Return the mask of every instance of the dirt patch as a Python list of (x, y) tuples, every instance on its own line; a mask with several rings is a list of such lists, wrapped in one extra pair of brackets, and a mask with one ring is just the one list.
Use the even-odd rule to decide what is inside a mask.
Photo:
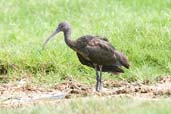
[(28, 83), (24, 79), (19, 81), (20, 82), (4, 84), (0, 85), (0, 106), (19, 106), (32, 103), (45, 102), (50, 102), (48, 101), (55, 102), (60, 102), (62, 98), (63, 99), (68, 99), (77, 97), (94, 96), (121, 96), (125, 96), (141, 98), (157, 98), (162, 96), (163, 97), (169, 97), (171, 94), (171, 77), (167, 76), (168, 77), (161, 77), (157, 79), (155, 83), (147, 83), (147, 81), (141, 82), (134, 82), (120, 81), (108, 80), (103, 82), (104, 87), (101, 92), (96, 92), (94, 86), (90, 85), (83, 84), (76, 81), (67, 81), (63, 83), (57, 84), (53, 87), (49, 88), (45, 86), (35, 85)]

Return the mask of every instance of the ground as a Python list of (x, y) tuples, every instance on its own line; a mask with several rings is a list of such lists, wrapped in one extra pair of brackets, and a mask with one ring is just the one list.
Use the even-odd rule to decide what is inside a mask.
[(102, 97), (103, 96), (112, 96), (110, 97), (124, 96), (132, 98), (143, 99), (155, 99), (162, 98), (160, 97), (166, 98), (170, 97), (171, 93), (171, 77), (167, 76), (166, 76), (155, 79), (157, 80), (153, 83), (148, 82), (150, 81), (137, 82), (139, 81), (132, 82), (124, 81), (120, 81), (108, 80), (104, 81), (104, 87), (101, 92), (96, 92), (94, 86), (90, 85), (82, 84), (77, 81), (71, 80), (69, 80), (63, 83), (57, 84), (52, 87), (47, 87), (44, 85), (36, 85), (28, 83), (28, 79), (24, 79), (19, 81), (15, 83), (2, 84), (0, 87), (1, 96), (0, 97), (1, 107), (7, 107), (11, 106), (12, 107), (23, 106), (31, 104), (34, 104), (42, 102), (57, 102), (55, 101), (61, 102), (65, 99), (79, 98), (81, 97), (96, 96)]

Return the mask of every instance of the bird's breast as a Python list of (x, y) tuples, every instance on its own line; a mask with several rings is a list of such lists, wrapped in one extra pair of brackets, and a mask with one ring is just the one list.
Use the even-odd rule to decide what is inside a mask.
[(83, 58), (89, 61), (90, 61), (88, 50), (84, 49), (76, 49), (76, 52), (80, 54)]

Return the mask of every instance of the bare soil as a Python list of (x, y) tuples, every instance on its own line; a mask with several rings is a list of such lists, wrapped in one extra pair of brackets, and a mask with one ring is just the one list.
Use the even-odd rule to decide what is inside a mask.
[(146, 99), (155, 99), (161, 97), (170, 97), (171, 95), (171, 77), (169, 76), (165, 76), (158, 78), (155, 82), (151, 83), (149, 81), (137, 82), (133, 82), (108, 80), (103, 82), (104, 87), (101, 92), (96, 92), (94, 88), (96, 88), (94, 86), (90, 85), (83, 84), (76, 81), (65, 81), (64, 83), (56, 84), (56, 85), (52, 87), (41, 86), (31, 84), (26, 80), (24, 79), (14, 83), (2, 84), (0, 86), (0, 107), (5, 107), (9, 106), (12, 107), (21, 106), (29, 104), (43, 103), (46, 102), (60, 102), (65, 99), (70, 99), (79, 97), (94, 96), (126, 96), (135, 98)]

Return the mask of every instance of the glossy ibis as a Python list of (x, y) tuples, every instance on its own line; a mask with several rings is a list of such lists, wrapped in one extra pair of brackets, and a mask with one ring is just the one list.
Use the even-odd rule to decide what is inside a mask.
[[(51, 38), (57, 34), (57, 33), (62, 32), (64, 33), (64, 38), (67, 45), (76, 52), (79, 60), (83, 65), (86, 65), (95, 69), (96, 73), (96, 81), (97, 79), (96, 86), (96, 91), (100, 91), (102, 87), (102, 72), (110, 72), (114, 74), (122, 73), (124, 72), (122, 68), (121, 70), (121, 66), (123, 66), (127, 68), (129, 68), (130, 65), (129, 64), (127, 57), (120, 52), (115, 49), (108, 41), (106, 38), (103, 38), (99, 36), (93, 36), (89, 35), (83, 36), (78, 39), (75, 41), (74, 42), (71, 38), (71, 27), (69, 23), (65, 22), (61, 22), (58, 26), (56, 30), (47, 38), (43, 45), (43, 48)], [(97, 72), (100, 71), (100, 74)]]

